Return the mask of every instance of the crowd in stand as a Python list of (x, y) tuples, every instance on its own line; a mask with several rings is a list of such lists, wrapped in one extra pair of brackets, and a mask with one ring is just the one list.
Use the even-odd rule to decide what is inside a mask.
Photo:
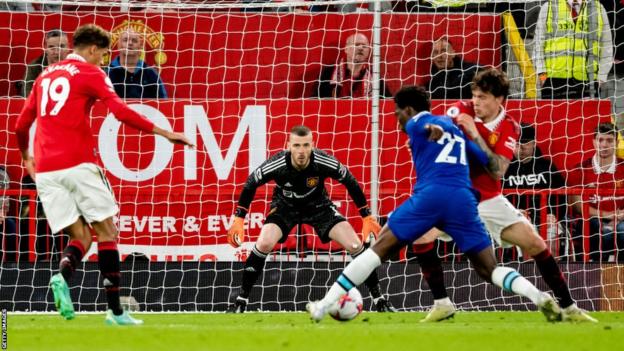
[[(546, 225), (551, 251), (573, 256), (589, 250), (596, 261), (624, 260), (624, 196), (600, 194), (611, 189), (624, 189), (624, 162), (616, 156), (618, 132), (624, 133), (624, 117), (596, 126), (593, 136), (594, 154), (567, 173), (559, 171), (539, 149), (534, 126), (523, 124), (515, 158), (504, 177), (504, 187), (510, 189), (581, 189), (568, 197), (564, 191), (548, 196), (546, 214), (540, 213), (540, 196), (515, 196), (513, 202), (527, 214), (538, 227)], [(532, 59), (539, 82), (542, 99), (614, 98), (624, 101), (624, 1), (549, 0), (539, 7), (535, 26), (524, 33), (527, 40), (532, 39), (534, 49)], [(314, 88), (312, 98), (358, 98), (371, 96), (373, 90), (370, 37), (357, 33), (348, 37), (335, 64), (323, 67)], [(104, 69), (108, 75), (117, 94), (123, 98), (165, 99), (168, 94), (156, 68), (147, 64), (142, 56), (144, 41), (141, 33), (129, 29), (120, 35), (117, 45), (119, 53)], [(433, 99), (471, 99), (471, 80), (482, 67), (478, 62), (467, 62), (455, 49), (461, 39), (441, 37), (432, 44), (430, 77), (425, 84)], [(45, 51), (27, 66), (24, 80), (18, 83), (19, 92), (25, 97), (31, 92), (33, 80), (48, 66), (64, 59), (70, 51), (66, 34), (57, 28), (46, 32), (43, 45)], [(383, 10), (402, 10), (411, 11), (428, 8), (445, 1), (395, 2), (384, 2)], [(60, 6), (42, 5), (33, 6), (27, 3), (0, 2), (0, 11), (60, 11)], [(15, 220), (8, 215), (9, 200), (0, 197), (0, 230), (6, 234), (18, 232)], [(306, 10), (366, 11), (368, 4), (348, 4), (330, 8), (311, 5)], [(589, 218), (590, 248), (584, 248), (581, 233), (585, 231), (583, 218)], [(378, 84), (381, 98), (392, 98), (392, 93), (382, 79)], [(0, 167), (0, 189), (8, 189), (8, 174)], [(616, 115), (624, 116), (624, 108), (614, 99)], [(249, 0), (243, 2), (260, 3), (265, 1)]]

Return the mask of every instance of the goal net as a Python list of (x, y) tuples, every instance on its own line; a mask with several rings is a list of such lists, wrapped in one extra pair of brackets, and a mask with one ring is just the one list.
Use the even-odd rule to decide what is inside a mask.
[[(616, 310), (624, 308), (621, 286), (624, 274), (618, 263), (624, 259), (624, 198), (619, 157), (612, 165), (581, 163), (598, 153), (624, 153), (621, 135), (610, 147), (599, 146), (593, 130), (601, 123), (615, 123), (621, 132), (624, 118), (623, 11), (621, 1), (603, 1), (606, 20), (592, 18), (591, 25), (611, 33), (612, 51), (606, 75), (601, 54), (591, 55), (599, 64), (600, 89), (589, 86), (586, 98), (540, 99), (542, 92), (535, 46), (541, 1), (256, 1), (0, 1), (0, 179), (2, 244), (0, 274), (0, 306), (11, 311), (53, 311), (54, 307), (47, 281), (57, 270), (68, 235), (50, 233), (32, 181), (25, 177), (14, 133), (15, 122), (40, 68), (70, 52), (72, 32), (80, 25), (94, 22), (112, 33), (112, 49), (103, 64), (125, 102), (164, 129), (185, 133), (198, 147), (187, 150), (121, 125), (102, 104), (92, 109), (92, 128), (100, 159), (121, 209), (116, 221), (122, 262), (122, 295), (128, 297), (131, 307), (149, 311), (224, 311), (240, 289), (244, 262), (252, 250), (269, 207), (273, 185), (260, 187), (246, 219), (246, 242), (236, 250), (225, 241), (237, 198), (248, 175), (269, 156), (285, 148), (289, 129), (302, 123), (313, 129), (316, 146), (336, 156), (358, 179), (380, 221), (410, 196), (415, 177), (404, 135), (397, 131), (392, 96), (402, 85), (422, 84), (433, 94), (432, 112), (442, 114), (458, 99), (470, 99), (470, 79), (482, 67), (494, 66), (508, 73), (511, 84), (511, 98), (504, 103), (507, 114), (524, 125), (521, 143), (528, 155), (554, 166), (545, 170), (515, 160), (504, 180), (504, 191), (510, 201), (525, 212), (558, 261), (580, 306), (589, 310)], [(251, 294), (249, 310), (303, 310), (306, 302), (320, 298), (351, 258), (337, 243), (322, 244), (310, 226), (300, 225), (269, 255), (264, 272)], [(443, 261), (449, 295), (461, 309), (533, 309), (529, 302), (502, 292), (481, 281), (452, 243), (437, 243), (438, 252)], [(378, 269), (382, 287), (396, 307), (405, 311), (427, 309), (433, 301), (409, 246)], [(95, 242), (70, 283), (72, 299), (79, 311), (104, 310), (106, 305), (97, 265), (97, 246)], [(548, 290), (532, 260), (516, 248), (496, 248), (497, 259), (519, 271), (543, 290)], [(327, 188), (339, 210), (359, 233), (362, 225), (356, 208), (342, 184), (328, 180)], [(595, 166), (605, 183), (582, 182)], [(596, 220), (596, 205), (611, 214)], [(605, 31), (593, 32), (593, 39), (598, 46)]]

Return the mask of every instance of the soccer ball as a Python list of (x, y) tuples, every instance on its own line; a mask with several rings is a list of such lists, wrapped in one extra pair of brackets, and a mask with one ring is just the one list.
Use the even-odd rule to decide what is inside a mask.
[(341, 321), (348, 321), (353, 319), (358, 316), (361, 312), (363, 307), (363, 300), (360, 292), (355, 288), (353, 288), (346, 293), (342, 295), (335, 305), (330, 308), (329, 315), (336, 320)]

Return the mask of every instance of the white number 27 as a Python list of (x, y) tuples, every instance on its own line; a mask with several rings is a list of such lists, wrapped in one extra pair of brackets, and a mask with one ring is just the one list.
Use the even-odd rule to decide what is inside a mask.
[(42, 79), (41, 84), (42, 89), (41, 106), (41, 116), (45, 116), (47, 112), (46, 110), (49, 99), (56, 103), (50, 112), (50, 116), (56, 116), (65, 104), (69, 95), (70, 89), (70, 84), (67, 78), (63, 77), (58, 77), (52, 81), (48, 78)]
[(456, 142), (460, 145), (460, 158), (459, 162), (464, 165), (466, 165), (465, 140), (459, 136), (444, 132), (443, 136), (436, 142), (444, 146), (435, 160), (436, 163), (446, 163), (457, 164), (457, 156), (450, 156)]

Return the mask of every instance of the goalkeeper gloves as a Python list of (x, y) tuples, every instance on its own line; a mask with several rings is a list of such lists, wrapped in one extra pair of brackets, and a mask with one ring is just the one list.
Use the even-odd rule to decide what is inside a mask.
[(245, 239), (244, 222), (244, 218), (236, 216), (234, 219), (232, 224), (227, 234), (227, 239), (229, 244), (235, 248), (237, 248), (243, 243)]
[(362, 237), (362, 243), (368, 243), (373, 244), (373, 243), (380, 231), (381, 227), (377, 221), (371, 214), (367, 216), (362, 218), (362, 233), (361, 239)]

